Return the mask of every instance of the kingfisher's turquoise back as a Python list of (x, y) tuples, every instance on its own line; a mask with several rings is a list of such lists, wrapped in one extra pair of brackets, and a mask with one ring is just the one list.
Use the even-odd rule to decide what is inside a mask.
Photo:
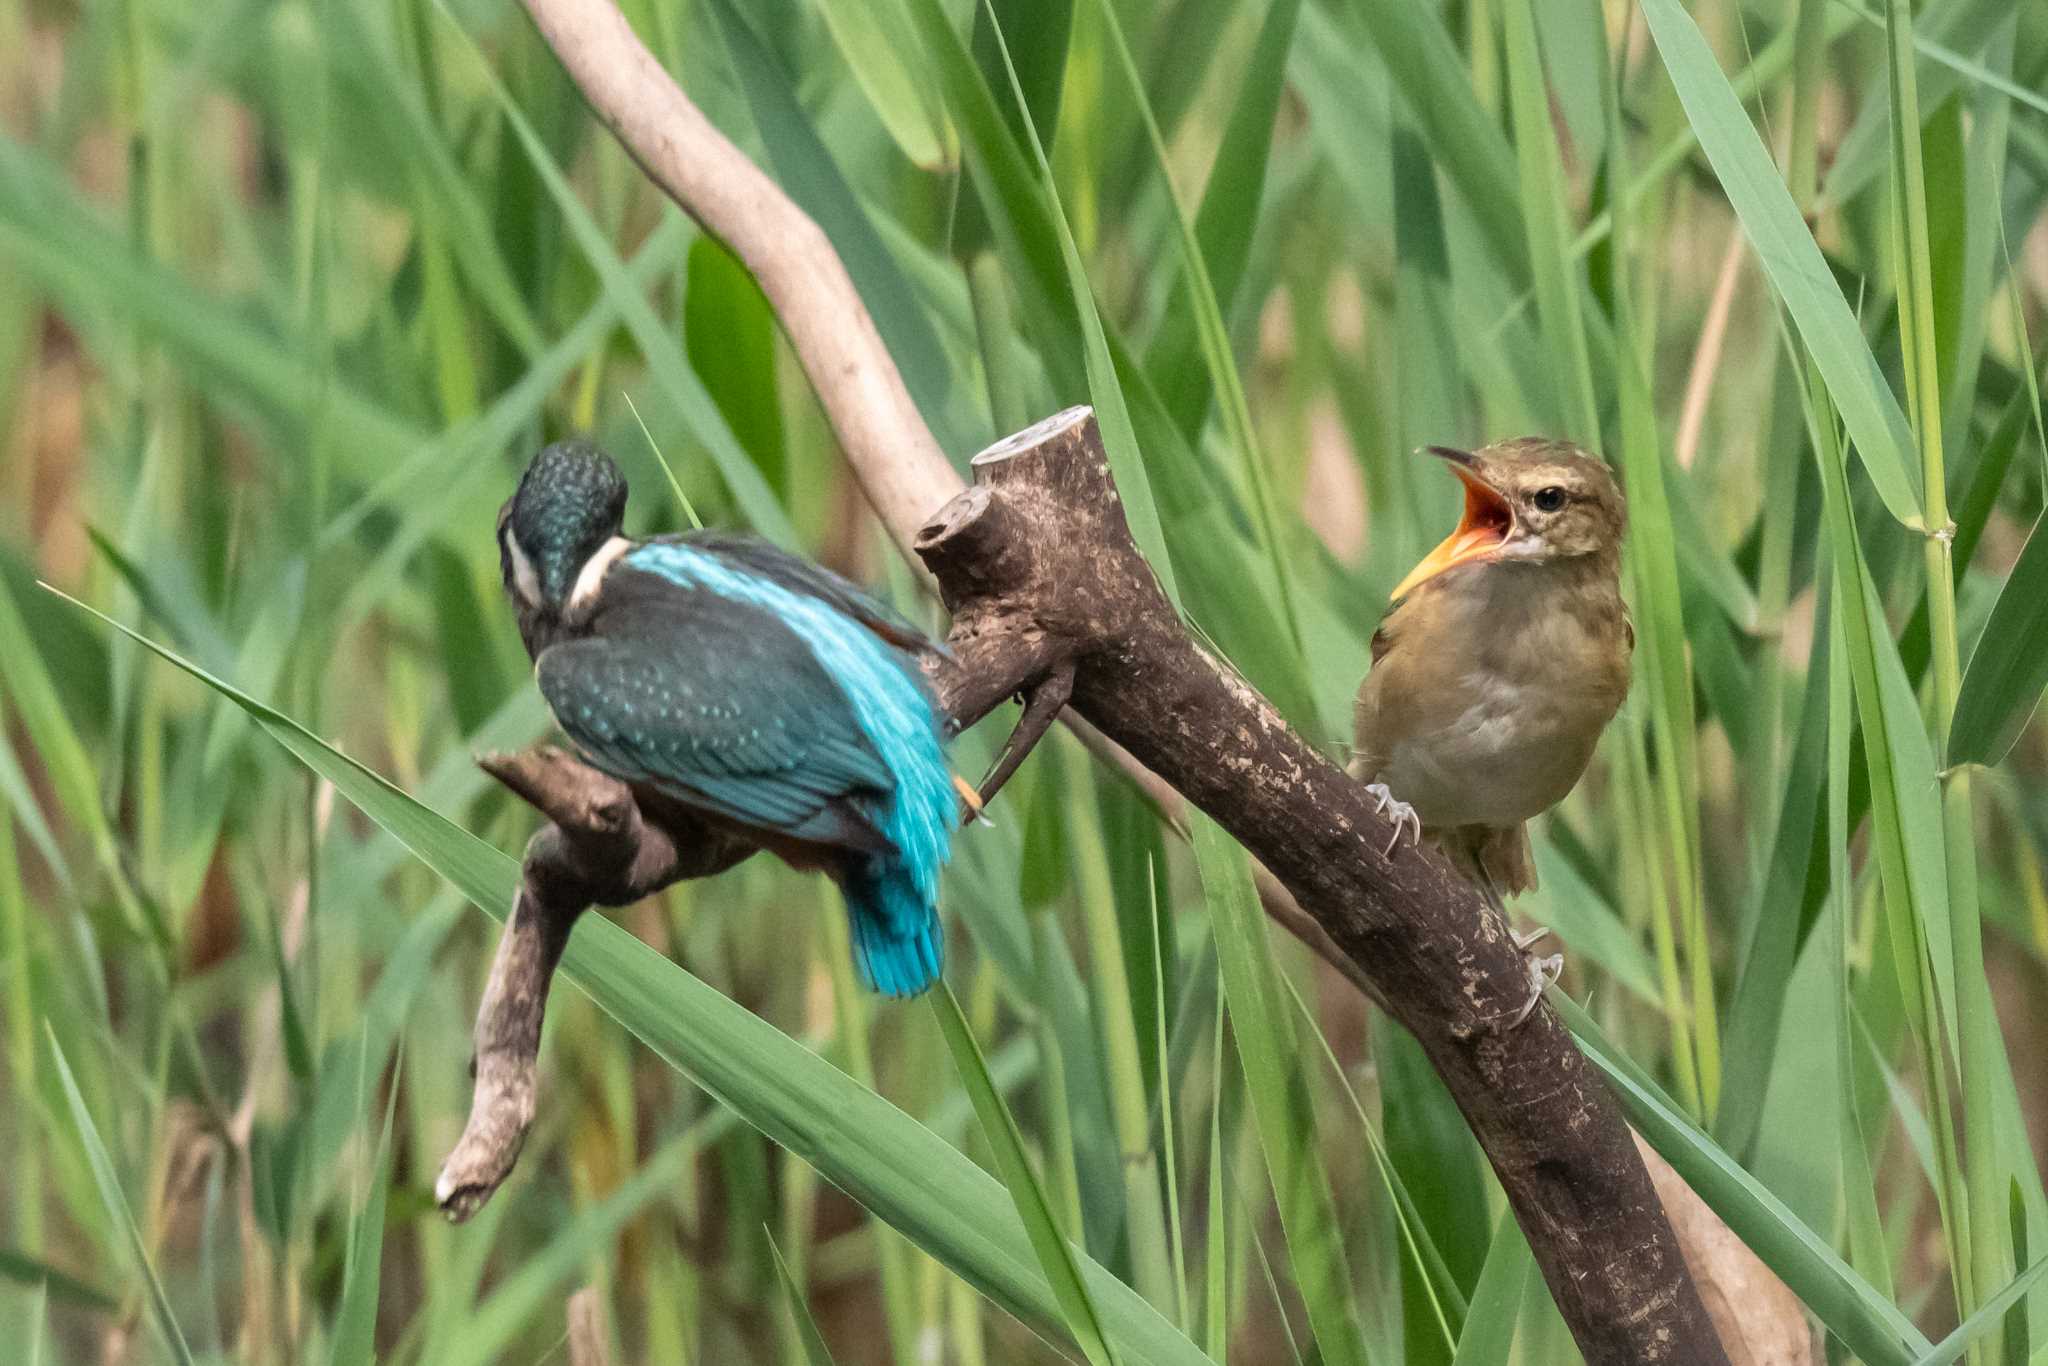
[(890, 996), (916, 995), (937, 980), (943, 965), (942, 929), (936, 906), (940, 871), (947, 860), (958, 807), (933, 698), (914, 662), (858, 621), (826, 601), (680, 540), (640, 545), (624, 557), (624, 565), (767, 611), (801, 640), (845, 696), (865, 740), (885, 765), (893, 787), (880, 801), (875, 823), (891, 847), (887, 851), (854, 856), (840, 881), (850, 910), (855, 964), (867, 985)]

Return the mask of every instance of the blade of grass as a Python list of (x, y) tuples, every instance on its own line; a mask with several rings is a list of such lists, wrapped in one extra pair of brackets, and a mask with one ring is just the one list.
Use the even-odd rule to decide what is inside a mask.
[(1678, 0), (1641, 0), (1649, 28), (1696, 136), (1772, 283), (1825, 380), (1873, 484), (1891, 515), (1908, 528), (1923, 528), (1920, 472), (1910, 456), (1916, 445), (1911, 430), (1828, 266), (1754, 127), (1699, 30)]
[(171, 351), (191, 384), (217, 386), (272, 422), (287, 445), (308, 445), (304, 414), (317, 411), (332, 430), (333, 450), (351, 472), (372, 476), (427, 441), (426, 431), (351, 387), (327, 377), (307, 360), (313, 349), (303, 339), (257, 323), (137, 251), (86, 205), (45, 157), (23, 144), (0, 140), (0, 243), (14, 268), (56, 297), (68, 316), (83, 324), (101, 356), (120, 356), (124, 349), (99, 334), (112, 315)]
[(1514, 155), (1496, 122), (1477, 100), (1468, 78), (1466, 64), (1439, 13), (1430, 7), (1363, 0), (1347, 8), (1349, 16), (1362, 25), (1394, 86), (1399, 90), (1439, 165), (1466, 202), (1511, 283), (1526, 287), (1532, 280), (1522, 202), (1510, 189), (1519, 183)]
[[(1396, 451), (1406, 452), (1468, 436), (1471, 419), (1452, 301), (1453, 288), (1437, 174), (1422, 139), (1411, 123), (1398, 122), (1388, 130), (1389, 162), (1388, 188), (1393, 202), (1394, 323), (1404, 342), (1394, 353), (1397, 412), (1393, 424)], [(1367, 570), (1374, 580), (1391, 585), (1427, 551), (1421, 533), (1449, 513), (1451, 490), (1442, 485), (1428, 492), (1414, 460), (1397, 458), (1367, 463), (1368, 497), (1393, 515), (1375, 521), (1367, 548)], [(1374, 487), (1375, 475), (1387, 488)]]
[[(29, 899), (18, 859), (14, 819), (8, 802), (0, 801), (0, 970), (4, 993), (5, 1062), (12, 1114), (34, 1115), (42, 1105), (34, 1021), (40, 1016), (43, 993), (38, 984), (38, 954), (32, 936), (40, 918), (31, 920)], [(17, 1199), (4, 1237), (26, 1250), (41, 1250), (46, 1244), (41, 1194), (46, 1171), (40, 1146), (27, 1142), (18, 1152), (11, 1174), (26, 1197)], [(0, 1249), (0, 1276), (11, 1276), (39, 1265), (32, 1259)], [(59, 894), (70, 899), (70, 889), (64, 886)]]
[[(1937, 65), (1929, 71), (1924, 107), (1931, 112), (1941, 106), (1961, 83), (1956, 77), (1965, 75), (1974, 83), (2040, 109), (2047, 103), (2039, 91), (2030, 90), (1959, 54), (1957, 47), (1976, 51), (2013, 12), (2005, 0), (1977, 0), (1928, 9), (1940, 35), (1937, 39), (1915, 31), (1912, 36), (1914, 50)], [(1855, 123), (1840, 138), (1827, 173), (1822, 199), (1828, 204), (1840, 205), (1852, 199), (1887, 170), (1890, 111), (1887, 86), (1875, 82)], [(1835, 0), (1830, 19), (1853, 28), (1858, 21), (1885, 31), (1888, 17), (1882, 8), (1873, 10), (1851, 0)]]
[(54, 679), (6, 584), (0, 581), (0, 652), (9, 662), (0, 696), (9, 699), (24, 729), (35, 742), (44, 770), (66, 815), (85, 835), (131, 929), (142, 937), (166, 943), (167, 928), (158, 920), (152, 904), (137, 897), (129, 884), (112, 828), (101, 802), (94, 763), (65, 709)]
[[(1000, 27), (991, 27), (1008, 76), (1014, 107), (1023, 117), (1072, 296), (1074, 313), (1079, 317), (1090, 390), (1107, 455), (1135, 540), (1170, 600), (1178, 603), (1177, 587), (1149, 477), (1079, 249), (1052, 187), (1053, 173), (1042, 140), (1029, 121), (1028, 104)], [(960, 49), (959, 39), (938, 11), (936, 0), (912, 0), (920, 9), (927, 10), (952, 41), (951, 49)]]
[(1538, 48), (1531, 0), (1504, 0), (1503, 11), (1508, 79), (1523, 223), (1528, 237), (1527, 256), (1533, 273), (1538, 315), (1557, 370), (1554, 415), (1560, 433), (1591, 449), (1600, 446), (1599, 406), (1581, 313), (1576, 272), (1567, 250), (1568, 226), (1563, 195), (1566, 182), (1553, 129), (1548, 83)]
[(439, 1366), (479, 1366), (500, 1360), (521, 1331), (558, 1299), (563, 1289), (635, 1217), (664, 1199), (674, 1199), (673, 1190), (705, 1150), (703, 1120), (656, 1150), (606, 1198), (585, 1208), (553, 1232), (541, 1253), (525, 1260), (464, 1317), (461, 1328), (431, 1354)]
[(818, 8), (833, 39), (891, 138), (910, 160), (924, 170), (942, 169), (953, 157), (952, 138), (943, 110), (926, 85), (914, 76), (907, 62), (917, 47), (899, 0), (819, 0)]
[[(1169, 1216), (1177, 1324), (1185, 1334), (1193, 1330), (1188, 1297), (1187, 1261), (1182, 1223), (1176, 1153), (1176, 1099), (1172, 1080), (1179, 1073), (1169, 1065), (1170, 1053), (1167, 1014), (1167, 986), (1162, 933), (1152, 935), (1155, 1050), (1159, 1073), (1160, 1146), (1164, 1161), (1165, 1201)], [(1157, 882), (1152, 878), (1147, 879), (1153, 894), (1152, 921), (1155, 926), (1163, 923), (1157, 899)]]
[[(829, 956), (835, 1029), (843, 1054), (843, 1067), (855, 1082), (872, 1091), (876, 1086), (871, 1034), (871, 1009), (855, 980), (850, 942), (851, 930), (842, 909), (822, 886), (818, 898), (824, 904), (825, 948)], [(899, 1358), (915, 1350), (918, 1330), (914, 1280), (914, 1250), (895, 1230), (877, 1227), (875, 1258), (879, 1265), (882, 1310), (892, 1349)]]
[[(379, 1301), (386, 1209), (390, 1185), (389, 1163), (392, 1129), (403, 1065), (394, 1070), (379, 1140), (371, 1162), (369, 1191), (361, 1209), (352, 1217), (343, 1269), (341, 1293), (328, 1360), (331, 1366), (372, 1366), (375, 1361), (375, 1328)], [(368, 1069), (368, 1038), (366, 1032), (359, 1036), (356, 1075), (361, 1084), (374, 1080)]]
[(1243, 386), (1232, 354), (1228, 330), (1195, 228), (1172, 181), (1169, 153), (1149, 104), (1138, 69), (1110, 0), (1095, 0), (1148, 138), (1178, 234), (1183, 296), (1191, 300), (1201, 347), (1223, 416), (1225, 431), (1238, 454), (1240, 475), (1251, 494), (1257, 545), (1266, 554), (1277, 590), (1279, 611), (1297, 655), (1305, 648), (1291, 571), (1280, 541), (1280, 525), (1269, 473), (1261, 453)]
[[(1181, 599), (1174, 566), (1167, 555), (1159, 499), (1199, 497), (1202, 466), (1186, 458), (1178, 433), (1144, 380), (1141, 368), (1101, 320), (1072, 230), (1050, 191), (1052, 175), (1039, 130), (1029, 124), (1029, 95), (1021, 93), (1016, 66), (992, 17), (986, 25), (1005, 73), (1010, 97), (999, 103), (938, 0), (907, 0), (925, 51), (970, 155), (965, 159), (997, 242), (1002, 246), (1027, 314), (1045, 330), (1040, 350), (1057, 389), (1073, 394), (1086, 384), (1134, 536), (1171, 599)], [(1018, 141), (1004, 115), (1006, 108), (1032, 133), (1028, 152)], [(1143, 421), (1147, 440), (1138, 442), (1133, 418)]]
[(1625, 923), (1604, 892), (1587, 880), (1586, 870), (1560, 848), (1554, 829), (1532, 835), (1539, 876), (1538, 890), (1521, 903), (1534, 919), (1553, 930), (1580, 955), (1606, 973), (1614, 984), (1653, 1007), (1661, 1002), (1653, 956), (1640, 942), (1639, 927)]
[(39, 1287), (54, 1299), (97, 1312), (110, 1313), (119, 1310), (119, 1302), (111, 1295), (39, 1259), (14, 1250), (0, 1248), (0, 1277), (28, 1287)]
[[(1850, 1262), (1882, 1295), (1897, 1298), (1878, 1208), (1878, 1193), (1864, 1119), (1858, 1105), (1859, 1049), (1854, 1045), (1860, 1025), (1850, 972), (1849, 956), (1856, 888), (1850, 865), (1850, 794), (1854, 731), (1854, 690), (1845, 625), (1840, 613), (1829, 609), (1826, 667), (1827, 786), (1825, 830), (1829, 893), (1826, 905), (1830, 982), (1837, 999), (1837, 1074), (1841, 1088), (1836, 1105), (1842, 1155), (1841, 1169)], [(1902, 1122), (1911, 1123), (1912, 1115), (1902, 1110)], [(1821, 668), (1817, 659), (1808, 667)]]
[[(476, 516), (488, 516), (498, 496), (485, 482), (497, 471), (492, 457), (536, 423), (555, 390), (608, 339), (617, 325), (619, 302), (634, 295), (607, 289), (571, 327), (488, 406), (479, 417), (433, 439), (420, 438), (381, 470), (369, 489), (325, 525), (316, 543), (316, 551), (328, 551), (358, 535), (379, 515), (396, 514), (398, 526), (368, 567), (351, 581), (343, 607), (333, 615), (340, 626), (350, 625), (387, 600), (405, 577), (419, 548), (434, 539), (459, 556), (473, 549), (450, 529)], [(643, 290), (695, 229), (679, 215), (670, 215), (645, 239), (625, 273), (629, 288)]]
[(982, 1128), (1046, 1278), (1060, 1305), (1066, 1326), (1092, 1366), (1110, 1366), (1118, 1359), (1109, 1346), (1097, 1311), (1064, 1232), (1059, 1227), (1025, 1150), (1014, 1119), (989, 1078), (986, 1062), (950, 987), (942, 981), (929, 997), (934, 1016), (950, 1052), (956, 1072), (973, 1101)]
[(2043, 533), (2044, 520), (2037, 520), (1991, 610), (1972, 653), (1957, 696), (1946, 759), (1950, 766), (1974, 763), (1996, 766), (2008, 756), (2048, 686), (2048, 654), (2039, 644), (2048, 634), (2048, 534)]
[(360, 79), (366, 96), (349, 99), (350, 115), (374, 121), (382, 129), (381, 143), (407, 158), (408, 177), (418, 192), (418, 209), (435, 223), (480, 303), (529, 362), (544, 348), (540, 332), (491, 230), (490, 215), (421, 94), (421, 84), (399, 69), (388, 46), (371, 33), (364, 17), (353, 5), (323, 6), (322, 20), (338, 25), (332, 40), (321, 45), (321, 58), (334, 64), (338, 77), (348, 73)]
[[(1610, 244), (1610, 288), (1616, 336), (1615, 360), (1622, 452), (1630, 505), (1627, 539), (1658, 764), (1655, 779), (1661, 840), (1670, 864), (1676, 917), (1683, 936), (1688, 979), (1683, 992), (1693, 1016), (1685, 1036), (1693, 1050), (1703, 1117), (1711, 1124), (1720, 1100), (1721, 1060), (1712, 949), (1708, 940), (1702, 881), (1697, 729), (1683, 600), (1674, 545), (1672, 504), (1665, 485), (1666, 459), (1654, 407), (1644, 334), (1639, 332), (1631, 274), (1634, 225), (1626, 204), (1613, 210)], [(1608, 176), (1625, 182), (1628, 164), (1619, 90), (1603, 46), (1600, 66), (1601, 104), (1607, 126)]]
[[(1061, 1313), (1003, 1186), (908, 1115), (606, 919), (589, 919), (571, 941), (561, 968), (569, 980), (667, 1062), (978, 1288), (994, 1302), (1033, 1326), (1060, 1323)], [(518, 879), (518, 863), (415, 800), (287, 717), (145, 637), (135, 636), (150, 649), (250, 711), (273, 738), (495, 919), (504, 917)], [(1129, 1363), (1200, 1363), (1209, 1359), (1140, 1297), (1092, 1260), (1077, 1258), (1112, 1345)], [(74, 599), (72, 603), (117, 630), (126, 629)]]
[(743, 265), (720, 241), (701, 235), (689, 245), (685, 266), (681, 324), (690, 367), (701, 377), (742, 446), (785, 502), (792, 498), (790, 433), (786, 431), (779, 390), (778, 324), (764, 293)]
[(122, 1241), (134, 1260), (134, 1271), (142, 1278), (153, 1322), (172, 1358), (183, 1366), (193, 1366), (194, 1358), (173, 1312), (166, 1292), (122, 1188), (120, 1178), (89, 1111), (51, 1022), (46, 1019), (44, 1032), (72, 1118), (109, 1217), (122, 1234)]
[(1633, 1126), (1727, 1225), (1852, 1352), (1878, 1366), (1904, 1366), (1933, 1345), (1889, 1299), (1875, 1290), (1840, 1259), (1829, 1244), (1697, 1128), (1606, 1036), (1588, 1014), (1560, 991), (1549, 995), (1594, 1065), (1609, 1079)]
[(680, 356), (668, 329), (632, 280), (629, 271), (491, 65), (482, 57), (469, 34), (449, 12), (440, 8), (444, 28), (455, 36), (496, 100), (499, 109), (566, 222), (572, 236), (611, 297), (661, 389), (708, 453), (753, 529), (785, 546), (795, 543), (795, 533), (784, 510), (697, 377)]
[(793, 1274), (770, 1229), (764, 1224), (763, 1230), (784, 1294), (787, 1309), (801, 1345), (808, 1366), (835, 1366), (834, 1360), (810, 1308), (802, 1287)]
[(47, 1285), (38, 1285), (30, 1309), (32, 1327), (27, 1352), (27, 1366), (42, 1366), (44, 1344), (48, 1313), (49, 1289)]
[(1203, 1347), (1216, 1362), (1227, 1361), (1229, 1344), (1229, 1274), (1230, 1254), (1227, 1233), (1228, 1204), (1224, 1197), (1224, 1152), (1221, 1127), (1226, 1091), (1226, 1059), (1223, 1044), (1227, 1006), (1223, 998), (1219, 967), (1211, 1056), (1212, 1094), (1207, 1159), (1209, 1176), (1207, 1191)]
[[(1913, 15), (1907, 0), (1891, 0), (1888, 12), (1888, 68), (1893, 116), (1893, 202), (1902, 228), (1894, 250), (1903, 270), (1900, 323), (1911, 414), (1921, 453), (1925, 527), (1933, 532), (1923, 543), (1933, 667), (1929, 743), (1944, 762), (1961, 683), (1952, 548), (1954, 525), (1948, 514), (1943, 440), (1941, 359), (1917, 79)], [(1950, 1242), (1951, 1261), (1957, 1264), (1961, 1316), (1974, 1315), (1982, 1288), (2006, 1279), (2013, 1270), (2005, 1212), (2007, 1185), (1993, 1110), (1994, 1096), (2008, 1074), (2004, 1050), (1985, 972), (1970, 773), (1954, 767), (1940, 775), (1947, 894), (1948, 950), (1954, 973), (1961, 1097), (1955, 1122), (1962, 1132), (1968, 1243)], [(1995, 1327), (1978, 1355), (1997, 1356), (2001, 1339)]]
[(0, 733), (0, 805), (4, 805), (20, 823), (52, 876), (67, 895), (72, 894), (73, 886), (70, 869), (10, 742), (4, 733)]
[[(971, 28), (971, 53), (983, 87), (992, 90), (1004, 82), (1003, 59), (994, 35), (999, 31), (1028, 32), (1030, 39), (1013, 54), (1026, 96), (1025, 106), (1032, 127), (1057, 130), (1072, 50), (1074, 0), (991, 0), (990, 5), (974, 7)], [(988, 256), (992, 243), (990, 224), (971, 177), (961, 174), (953, 186), (953, 215), (946, 244), (953, 257), (972, 271), (974, 261)], [(1005, 104), (1000, 112), (1014, 141), (1022, 144), (1026, 115)], [(982, 321), (976, 300), (977, 326)]]
[(701, 530), (704, 524), (684, 491), (673, 470), (629, 395), (622, 392), (621, 396), (625, 401), (679, 504), (693, 529)]
[[(1910, 687), (1886, 629), (1880, 603), (1863, 557), (1847, 486), (1846, 456), (1838, 444), (1829, 397), (1816, 376), (1811, 376), (1807, 404), (1811, 440), (1822, 474), (1828, 542), (1834, 561), (1833, 600), (1842, 614), (1870, 788), (1870, 802), (1882, 889), (1897, 961), (1898, 978), (1935, 1103), (1940, 1179), (1935, 1183), (1946, 1232), (1958, 1233), (1966, 1199), (1955, 1142), (1947, 1058), (1957, 1055), (1956, 976), (1949, 935), (1944, 826), (1932, 750)], [(1967, 1257), (1951, 1261), (1961, 1295), (1970, 1270)]]
[(2016, 1276), (1930, 1351), (1916, 1360), (1912, 1366), (1948, 1366), (1998, 1326), (2000, 1317), (2048, 1273), (2048, 1258), (2044, 1258)]
[(1151, 1099), (1137, 1034), (1138, 1010), (1131, 958), (1122, 941), (1123, 928), (1090, 757), (1078, 744), (1062, 743), (1059, 750), (1066, 795), (1068, 861), (1088, 944), (1091, 1004), (1104, 1063), (1118, 1162), (1124, 1188), (1125, 1227), (1138, 1290), (1163, 1313), (1175, 1303), (1166, 1212), (1163, 1208), (1151, 1121)]
[[(1444, 1354), (1454, 1351), (1467, 1307), (1466, 1297), (1430, 1233), (1430, 1225), (1397, 1168), (1320, 1024), (1293, 980), (1282, 974), (1280, 980), (1290, 997), (1300, 1024), (1317, 1043), (1331, 1075), (1348, 1101), (1365, 1138), (1378, 1177), (1393, 1206), (1394, 1220), (1408, 1269), (1419, 1283), (1427, 1312), (1427, 1323), (1441, 1335)], [(1409, 1340), (1406, 1353), (1410, 1362), (1430, 1358), (1421, 1345)], [(1447, 1231), (1459, 1226), (1447, 1219), (1442, 1224)]]
[[(1251, 54), (1236, 77), (1239, 91), (1226, 123), (1195, 218), (1194, 234), (1214, 298), (1223, 316), (1229, 318), (1242, 281), (1260, 211), (1288, 56), (1301, 10), (1301, 0), (1269, 0)], [(1206, 367), (1196, 364), (1196, 352), (1210, 349), (1205, 326), (1197, 327), (1198, 300), (1185, 284), (1173, 291), (1145, 355), (1145, 364), (1175, 422), (1192, 443), (1196, 439), (1215, 394), (1214, 361)], [(1158, 133), (1149, 108), (1142, 109), (1149, 137)]]
[(1525, 1283), (1534, 1268), (1532, 1253), (1511, 1211), (1504, 1211), (1498, 1216), (1493, 1237), (1453, 1358), (1453, 1366), (1496, 1366), (1507, 1361), (1514, 1340)]
[[(773, 168), (793, 200), (826, 232), (861, 296), (921, 413), (948, 448), (967, 444), (947, 427), (948, 399), (955, 385), (948, 356), (918, 295), (889, 252), (860, 201), (797, 100), (793, 81), (734, 0), (716, 0), (709, 6)], [(889, 16), (890, 26), (908, 22), (899, 9), (903, 0), (828, 0), (827, 11), (868, 8)], [(905, 53), (917, 51), (915, 36), (907, 31), (900, 35)]]
[[(1073, 235), (1047, 190), (1052, 178), (1041, 143), (1022, 148), (982, 75), (936, 0), (910, 0), (925, 47), (967, 149), (967, 168), (1022, 304), (1020, 314), (1033, 333), (1055, 394), (1091, 396), (1134, 534), (1169, 594), (1212, 625), (1235, 663), (1288, 714), (1309, 721), (1317, 712), (1316, 695), (1301, 685), (1300, 652), (1284, 636), (1266, 558), (1251, 553), (1244, 542), (1240, 492), (1221, 480), (1210, 462), (1194, 458), (1136, 361), (1098, 313)], [(1021, 120), (1030, 98), (1018, 99), (1011, 67), (1003, 68), (1011, 96), (1001, 103)], [(1008, 53), (992, 20), (984, 25), (1000, 62)], [(1185, 564), (1159, 558), (1160, 548), (1183, 550)]]
[(1322, 1161), (1317, 1122), (1279, 972), (1267, 934), (1267, 922), (1254, 893), (1247, 856), (1206, 816), (1195, 816), (1193, 842), (1209, 908), (1237, 1049), (1276, 1197), (1294, 1275), (1324, 1362), (1347, 1366), (1369, 1360), (1352, 1304), (1352, 1281), (1328, 1171)]
[[(1786, 994), (1798, 954), (1799, 916), (1792, 913), (1810, 880), (1829, 745), (1835, 737), (1829, 725), (1827, 684), (1838, 661), (1830, 649), (1831, 632), (1816, 631), (1793, 749), (1781, 768), (1785, 793), (1766, 868), (1749, 912), (1749, 939), (1728, 1011), (1728, 1073), (1714, 1127), (1715, 1136), (1730, 1152), (1747, 1153), (1756, 1132), (1778, 1042)], [(1831, 625), (1833, 610), (1823, 587), (1815, 621)]]

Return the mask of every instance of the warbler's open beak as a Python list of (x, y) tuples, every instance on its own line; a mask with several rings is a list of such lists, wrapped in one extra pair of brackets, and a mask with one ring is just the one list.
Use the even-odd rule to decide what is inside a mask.
[(1398, 600), (1423, 582), (1459, 564), (1486, 559), (1495, 553), (1514, 529), (1512, 506), (1480, 474), (1477, 461), (1470, 453), (1446, 447), (1431, 446), (1427, 452), (1449, 461), (1465, 489), (1465, 507), (1457, 528), (1409, 572), (1393, 591), (1390, 598)]

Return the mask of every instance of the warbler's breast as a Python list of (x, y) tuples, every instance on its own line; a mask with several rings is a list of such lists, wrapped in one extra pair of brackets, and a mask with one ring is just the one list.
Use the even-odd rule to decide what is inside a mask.
[(1433, 829), (1469, 824), (1508, 825), (1529, 819), (1561, 800), (1584, 774), (1601, 732), (1626, 695), (1629, 647), (1618, 595), (1598, 584), (1560, 583), (1546, 574), (1488, 574), (1489, 582), (1402, 606), (1402, 616), (1419, 607), (1412, 619), (1397, 624), (1395, 643), (1374, 671), (1371, 734), (1360, 742), (1382, 758), (1377, 775)]

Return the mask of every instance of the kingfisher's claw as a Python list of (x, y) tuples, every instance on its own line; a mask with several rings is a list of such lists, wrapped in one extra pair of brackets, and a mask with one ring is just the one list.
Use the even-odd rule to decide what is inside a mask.
[(1366, 785), (1365, 791), (1376, 799), (1375, 812), (1389, 816), (1394, 826), (1394, 833), (1383, 853), (1383, 857), (1390, 857), (1399, 844), (1403, 833), (1409, 834), (1411, 846), (1419, 846), (1422, 836), (1422, 822), (1412, 806), (1396, 798), (1386, 784), (1377, 782)]
[(1530, 996), (1507, 1026), (1511, 1029), (1517, 1027), (1527, 1019), (1542, 998), (1546, 986), (1557, 980), (1562, 970), (1564, 959), (1560, 952), (1538, 958), (1529, 952), (1530, 947), (1549, 934), (1547, 927), (1537, 926), (1527, 931), (1511, 933), (1517, 948), (1522, 951), (1529, 973), (1532, 990)]

